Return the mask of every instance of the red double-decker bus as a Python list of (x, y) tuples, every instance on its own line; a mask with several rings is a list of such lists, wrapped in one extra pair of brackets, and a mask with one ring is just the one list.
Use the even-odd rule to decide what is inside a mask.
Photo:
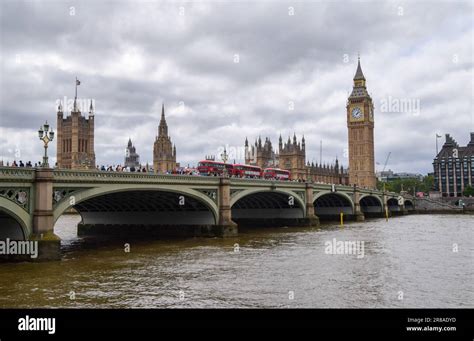
[(266, 180), (271, 178), (279, 180), (289, 180), (291, 175), (290, 171), (277, 168), (265, 168), (263, 172), (263, 176)]
[(233, 165), (231, 164), (226, 164), (222, 162), (218, 162), (210, 160), (203, 160), (198, 163), (198, 168), (197, 166), (198, 172), (202, 175), (220, 175), (222, 174), (224, 169), (226, 168), (229, 175), (233, 174)]
[(238, 164), (234, 164), (233, 166), (233, 170), (232, 175), (237, 177), (246, 178), (260, 178), (262, 174), (262, 170), (261, 167), (248, 165)]

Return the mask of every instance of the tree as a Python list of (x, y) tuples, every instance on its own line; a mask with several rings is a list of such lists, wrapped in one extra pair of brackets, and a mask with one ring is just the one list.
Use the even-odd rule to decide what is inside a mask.
[[(385, 187), (387, 191), (395, 192), (399, 193), (402, 189), (410, 194), (414, 194), (414, 192), (422, 192), (427, 193), (433, 189), (434, 181), (434, 177), (430, 175), (431, 176), (425, 176), (422, 181), (413, 178), (409, 179), (396, 179), (389, 181), (385, 183)], [(379, 190), (383, 190), (384, 183), (380, 181), (377, 182), (377, 187)]]
[(472, 186), (468, 186), (464, 188), (463, 195), (466, 197), (470, 196), (474, 196), (474, 188)]

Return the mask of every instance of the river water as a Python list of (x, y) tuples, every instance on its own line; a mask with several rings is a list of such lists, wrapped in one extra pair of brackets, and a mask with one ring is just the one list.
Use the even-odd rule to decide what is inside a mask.
[[(0, 307), (128, 307), (157, 308), (176, 307), (229, 308), (238, 307), (317, 308), (400, 307), (437, 308), (474, 307), (474, 217), (465, 215), (413, 215), (393, 218), (387, 222), (383, 219), (375, 219), (360, 223), (350, 223), (341, 228), (336, 223), (327, 225), (320, 229), (298, 228), (261, 229), (241, 231), (239, 237), (226, 239), (212, 238), (173, 239), (149, 241), (93, 241), (76, 237), (76, 226), (79, 216), (65, 215), (56, 224), (55, 231), (62, 239), (63, 258), (59, 262), (0, 264)], [(364, 241), (363, 257), (352, 254), (328, 254), (327, 242), (337, 241)], [(125, 252), (124, 243), (129, 243), (131, 252)]]

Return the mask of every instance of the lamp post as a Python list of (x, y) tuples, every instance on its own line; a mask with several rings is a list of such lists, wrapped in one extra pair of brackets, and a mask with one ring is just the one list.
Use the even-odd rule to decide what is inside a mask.
[(39, 139), (43, 141), (44, 145), (44, 151), (45, 149), (42, 166), (44, 168), (49, 168), (47, 152), (48, 144), (50, 142), (54, 139), (54, 133), (51, 128), (50, 132), (50, 127), (47, 121), (46, 121), (44, 125), (38, 130), (38, 133)]
[(228, 159), (228, 155), (225, 148), (224, 147), (224, 151), (221, 154), (221, 158), (224, 163), (224, 165), (223, 176), (226, 177), (228, 173), (227, 174), (227, 170), (226, 163)]

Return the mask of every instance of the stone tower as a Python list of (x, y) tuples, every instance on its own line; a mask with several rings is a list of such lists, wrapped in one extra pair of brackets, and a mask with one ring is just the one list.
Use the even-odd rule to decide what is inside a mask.
[(171, 139), (168, 135), (168, 127), (166, 122), (164, 109), (164, 105), (163, 103), (161, 118), (158, 130), (158, 135), (154, 143), (153, 159), (154, 173), (161, 173), (172, 172), (176, 167), (176, 147), (172, 145)]
[(348, 99), (346, 108), (347, 112), (348, 141), (349, 153), (349, 180), (350, 184), (356, 184), (361, 187), (376, 188), (376, 181), (374, 163), (374, 108), (372, 100), (367, 91), (365, 78), (362, 71), (359, 57), (357, 70), (353, 80), (354, 82), (352, 92)]
[(247, 138), (246, 137), (245, 144), (245, 163), (249, 165), (255, 165), (261, 167), (262, 169), (276, 166), (276, 156), (270, 140), (267, 136), (263, 144), (260, 136), (255, 142), (255, 144), (250, 147), (249, 146)]
[(59, 103), (57, 114), (57, 167), (65, 169), (91, 169), (95, 168), (94, 135), (94, 110), (92, 100), (89, 109), (89, 118), (82, 116), (77, 104), (77, 98), (75, 98), (70, 116), (64, 118), (62, 102)]
[(307, 175), (306, 165), (305, 160), (305, 139), (303, 135), (301, 142), (297, 142), (296, 134), (294, 134), (292, 142), (288, 136), (288, 140), (284, 145), (280, 135), (279, 142), (279, 168), (289, 170), (291, 173), (291, 179), (306, 179)]
[(125, 167), (133, 168), (132, 167), (136, 168), (140, 166), (139, 157), (139, 156), (136, 151), (136, 149), (133, 145), (131, 139), (129, 138), (128, 144), (127, 146), (124, 164)]

